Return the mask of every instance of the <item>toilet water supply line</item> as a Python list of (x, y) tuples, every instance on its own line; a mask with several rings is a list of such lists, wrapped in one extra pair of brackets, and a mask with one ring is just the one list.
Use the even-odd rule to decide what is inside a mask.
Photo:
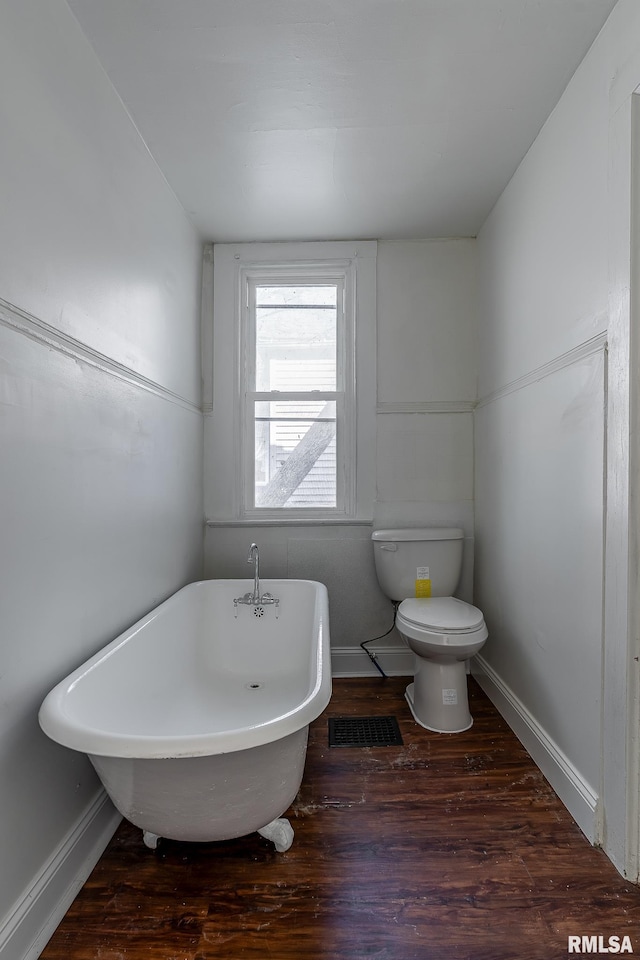
[(377, 637), (361, 642), (360, 645), (383, 678), (388, 678), (388, 675), (384, 671), (378, 662), (377, 655), (375, 652), (371, 652), (367, 647), (367, 645), (385, 637), (392, 632), (395, 626), (399, 602), (395, 601), (391, 601), (394, 607), (394, 615), (391, 627), (383, 634)]

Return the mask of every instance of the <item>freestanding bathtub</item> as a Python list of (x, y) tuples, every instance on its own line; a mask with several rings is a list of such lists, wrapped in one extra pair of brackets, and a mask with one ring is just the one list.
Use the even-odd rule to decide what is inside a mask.
[(153, 849), (161, 837), (179, 840), (206, 841), (229, 839), (258, 831), (273, 841), (279, 851), (288, 849), (294, 836), (288, 820), (280, 817), (296, 796), (303, 774), (309, 723), (323, 711), (331, 696), (328, 601), (325, 585), (305, 580), (264, 580), (260, 586), (280, 602), (262, 605), (233, 604), (254, 585), (249, 580), (213, 580), (196, 582), (184, 587), (74, 671), (46, 696), (38, 716), (44, 733), (62, 745), (87, 754), (119, 812), (143, 830), (145, 843)]

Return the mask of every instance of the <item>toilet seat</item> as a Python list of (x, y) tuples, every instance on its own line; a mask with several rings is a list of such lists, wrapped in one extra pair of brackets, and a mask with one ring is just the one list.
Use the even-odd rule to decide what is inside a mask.
[(442, 636), (453, 635), (466, 635), (478, 632), (485, 626), (482, 612), (472, 605), (453, 597), (437, 597), (425, 599), (410, 598), (403, 600), (398, 609), (397, 619), (400, 626), (403, 623), (413, 628)]

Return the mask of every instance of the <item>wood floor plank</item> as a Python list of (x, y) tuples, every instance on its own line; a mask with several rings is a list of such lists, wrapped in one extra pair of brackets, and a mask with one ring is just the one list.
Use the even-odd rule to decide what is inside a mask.
[[(475, 683), (470, 680), (470, 700), (475, 726), (461, 735), (438, 735), (415, 725), (403, 698), (406, 679), (369, 680), (336, 680), (330, 707), (311, 727), (304, 782), (288, 814), (296, 834), (292, 849), (280, 855), (258, 834), (214, 844), (192, 844), (163, 841), (154, 853), (143, 845), (140, 831), (124, 822), (42, 955), (43, 960), (265, 960), (552, 960), (568, 958), (568, 935), (630, 936), (635, 954), (640, 954), (640, 889), (622, 879), (601, 851), (591, 847), (519, 742)], [(377, 715), (397, 715), (405, 743), (394, 747), (329, 748), (327, 736), (327, 717)]]

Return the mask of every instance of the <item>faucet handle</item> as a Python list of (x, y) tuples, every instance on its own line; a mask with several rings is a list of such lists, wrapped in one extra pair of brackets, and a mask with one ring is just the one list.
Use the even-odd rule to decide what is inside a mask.
[(260, 598), (260, 604), (274, 604), (277, 610), (280, 601), (279, 598), (275, 598), (270, 592), (265, 592)]

